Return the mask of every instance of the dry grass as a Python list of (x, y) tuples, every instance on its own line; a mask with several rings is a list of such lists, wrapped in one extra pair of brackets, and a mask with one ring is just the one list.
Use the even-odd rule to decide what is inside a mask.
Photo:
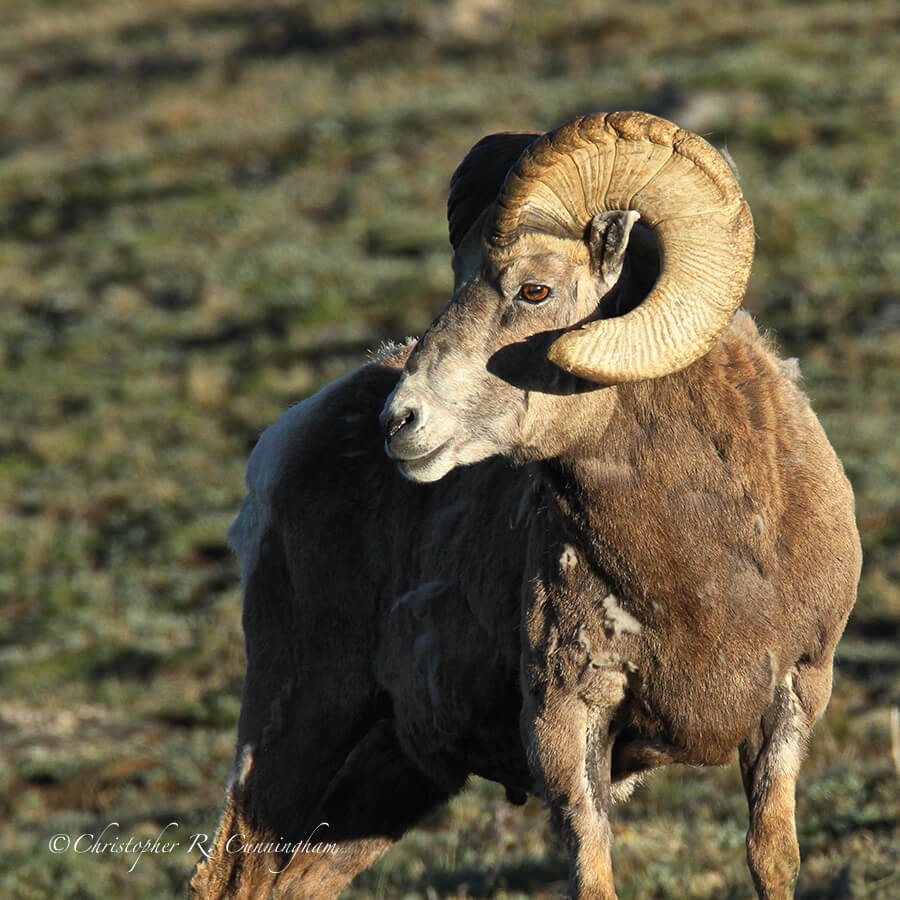
[[(551, 127), (578, 111), (643, 107), (728, 144), (758, 223), (758, 256), (747, 304), (801, 362), (813, 400), (855, 484), (866, 562), (857, 613), (840, 648), (834, 703), (817, 731), (798, 794), (803, 898), (894, 897), (899, 889), (898, 776), (892, 757), (891, 709), (900, 703), (900, 503), (897, 404), (900, 351), (897, 229), (898, 15), (894, 3), (756, 3), (751, 10), (711, 2), (598, 4), (368, 2), (270, 3), (223, 0), (0, 2), (0, 393), (0, 728), (0, 895), (11, 898), (154, 897), (182, 893), (195, 854), (145, 856), (131, 873), (122, 857), (49, 853), (51, 835), (92, 831), (118, 820), (123, 835), (152, 836), (176, 820), (180, 839), (212, 829), (231, 758), (243, 665), (237, 568), (224, 546), (224, 533), (241, 497), (244, 461), (260, 431), (288, 405), (355, 365), (382, 339), (420, 332), (446, 299), (451, 279), (443, 216), (448, 176), (471, 143), (491, 130)], [(561, 891), (566, 867), (537, 803), (513, 810), (494, 786), (479, 781), (357, 881), (349, 897), (549, 897)], [(617, 879), (624, 898), (747, 898), (751, 891), (743, 860), (744, 803), (735, 770), (665, 772), (652, 779), (615, 818)]]

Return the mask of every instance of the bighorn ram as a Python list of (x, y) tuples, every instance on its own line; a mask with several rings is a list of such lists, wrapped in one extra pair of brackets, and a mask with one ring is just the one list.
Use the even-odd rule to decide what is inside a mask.
[(671, 763), (723, 765), (737, 749), (749, 804), (748, 861), (760, 898), (791, 898), (800, 860), (793, 819), (795, 782), (808, 734), (830, 696), (834, 650), (854, 600), (860, 564), (851, 488), (788, 363), (779, 360), (746, 313), (738, 312), (754, 252), (752, 219), (733, 174), (712, 146), (667, 122), (639, 112), (581, 117), (549, 134), (494, 134), (476, 145), (453, 176), (449, 208), (455, 287), (450, 303), (414, 347), (395, 348), (287, 412), (261, 439), (249, 462), (247, 496), (231, 535), (242, 561), (248, 665), (234, 774), (212, 852), (194, 874), (193, 889), (201, 897), (334, 897), (419, 819), (459, 789), (470, 772), (501, 782), (515, 801), (534, 791), (545, 799), (570, 852), (572, 897), (614, 899), (608, 813), (642, 772)]

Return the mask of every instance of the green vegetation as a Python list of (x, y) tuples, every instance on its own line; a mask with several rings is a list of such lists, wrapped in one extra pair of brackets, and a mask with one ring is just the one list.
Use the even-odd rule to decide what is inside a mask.
[[(490, 130), (551, 127), (580, 111), (639, 108), (667, 116), (727, 147), (738, 163), (760, 240), (747, 305), (801, 363), (814, 404), (855, 485), (866, 560), (857, 611), (838, 653), (834, 701), (817, 731), (799, 787), (800, 898), (896, 897), (900, 891), (900, 787), (891, 754), (890, 708), (900, 706), (900, 568), (898, 202), (899, 14), (894, 2), (596, 3), (332, 1), (323, 4), (226, 0), (0, 0), (0, 396), (0, 896), (12, 898), (164, 897), (182, 893), (197, 853), (183, 853), (192, 833), (213, 830), (231, 759), (244, 663), (237, 568), (223, 540), (239, 501), (246, 458), (261, 430), (291, 404), (357, 364), (383, 339), (420, 333), (447, 298), (451, 276), (443, 216), (448, 177), (469, 146)], [(349, 898), (551, 897), (563, 890), (566, 866), (537, 802), (513, 809), (495, 786), (479, 781), (357, 880)], [(615, 817), (615, 860), (621, 898), (749, 898), (752, 889), (743, 858), (744, 801), (735, 767), (701, 772), (674, 769), (655, 775)], [(173, 820), (180, 851), (133, 860), (106, 854), (49, 853), (51, 835), (97, 832), (114, 820), (122, 837), (153, 838)]]

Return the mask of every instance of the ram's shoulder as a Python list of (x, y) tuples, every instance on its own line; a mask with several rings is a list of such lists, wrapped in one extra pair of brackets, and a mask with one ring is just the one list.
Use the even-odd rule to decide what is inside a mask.
[(736, 382), (745, 382), (751, 379), (780, 383), (784, 386), (799, 385), (802, 379), (797, 358), (783, 359), (773, 337), (769, 332), (761, 332), (750, 314), (742, 309), (735, 316), (730, 326), (710, 356), (721, 367), (724, 374)]

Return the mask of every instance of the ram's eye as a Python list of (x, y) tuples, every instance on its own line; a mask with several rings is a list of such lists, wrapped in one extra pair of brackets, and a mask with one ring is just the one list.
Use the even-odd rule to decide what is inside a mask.
[(551, 292), (550, 286), (540, 284), (526, 283), (520, 289), (520, 295), (522, 299), (530, 303), (539, 303), (547, 299)]

